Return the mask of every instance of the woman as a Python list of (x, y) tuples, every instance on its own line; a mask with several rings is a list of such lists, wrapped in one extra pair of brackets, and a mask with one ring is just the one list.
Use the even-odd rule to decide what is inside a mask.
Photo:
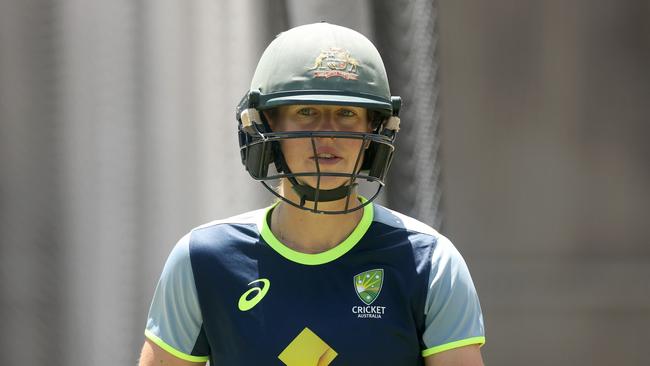
[[(355, 31), (324, 22), (294, 28), (277, 36), (261, 57), (249, 90), (237, 110), (242, 162), (253, 178), (262, 182), (280, 200), (270, 207), (197, 227), (179, 241), (166, 263), (151, 306), (140, 365), (189, 365), (210, 363), (214, 365), (482, 365), (479, 347), (485, 342), (481, 309), (469, 272), (460, 254), (444, 236), (422, 223), (373, 203), (381, 187), (392, 157), (399, 120), (400, 98), (391, 97), (383, 62), (371, 42)], [(367, 199), (358, 194), (357, 182), (364, 180), (376, 186), (375, 193)], [(268, 182), (279, 179), (277, 190)]]

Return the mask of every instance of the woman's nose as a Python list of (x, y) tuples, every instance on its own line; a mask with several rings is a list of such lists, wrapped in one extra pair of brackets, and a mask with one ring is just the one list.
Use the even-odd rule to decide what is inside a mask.
[(320, 126), (320, 130), (323, 131), (335, 131), (337, 130), (337, 126), (335, 118), (335, 114), (330, 111), (325, 111), (321, 116)]

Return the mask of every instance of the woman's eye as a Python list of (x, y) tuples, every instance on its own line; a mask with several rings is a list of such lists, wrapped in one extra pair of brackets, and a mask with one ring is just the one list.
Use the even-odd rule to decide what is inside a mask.
[(299, 115), (306, 116), (311, 116), (315, 114), (315, 111), (311, 108), (302, 108), (297, 111), (297, 112)]

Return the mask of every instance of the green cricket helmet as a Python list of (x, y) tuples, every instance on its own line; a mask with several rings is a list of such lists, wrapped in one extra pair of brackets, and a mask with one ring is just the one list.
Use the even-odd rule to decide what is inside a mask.
[[(393, 156), (394, 143), (399, 126), (399, 111), (402, 99), (390, 94), (389, 85), (383, 61), (376, 48), (364, 35), (347, 28), (322, 22), (293, 28), (278, 35), (265, 50), (259, 61), (249, 89), (237, 108), (236, 113), (242, 162), (252, 177), (260, 182), (272, 193), (291, 205), (314, 212), (336, 214), (351, 212), (364, 206), (376, 198), (384, 184), (384, 179)], [(366, 108), (373, 121), (373, 131), (368, 133), (327, 131), (273, 132), (263, 112), (282, 106), (299, 104), (347, 105)], [(286, 139), (301, 138), (310, 139), (316, 156), (316, 146), (314, 139), (323, 138), (346, 138), (363, 140), (353, 172), (322, 172), (316, 158), (313, 172), (299, 173), (291, 172), (281, 151), (279, 141)], [(376, 184), (376, 192), (364, 203), (350, 202), (349, 198), (360, 179)], [(301, 202), (292, 202), (272, 189), (267, 182), (287, 177)], [(320, 178), (324, 176), (338, 176), (348, 178), (346, 183), (336, 189), (320, 189)], [(346, 198), (345, 210), (328, 211), (318, 209), (318, 203), (339, 200)], [(317, 176), (316, 188), (302, 182), (301, 177)], [(309, 207), (305, 205), (306, 201), (315, 202)]]

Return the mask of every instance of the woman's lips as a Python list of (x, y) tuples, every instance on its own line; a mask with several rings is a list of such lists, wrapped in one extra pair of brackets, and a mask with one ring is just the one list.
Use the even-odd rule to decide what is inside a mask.
[(315, 162), (318, 162), (319, 165), (333, 165), (338, 163), (343, 160), (342, 158), (334, 155), (328, 154), (320, 154), (317, 156), (309, 158)]

